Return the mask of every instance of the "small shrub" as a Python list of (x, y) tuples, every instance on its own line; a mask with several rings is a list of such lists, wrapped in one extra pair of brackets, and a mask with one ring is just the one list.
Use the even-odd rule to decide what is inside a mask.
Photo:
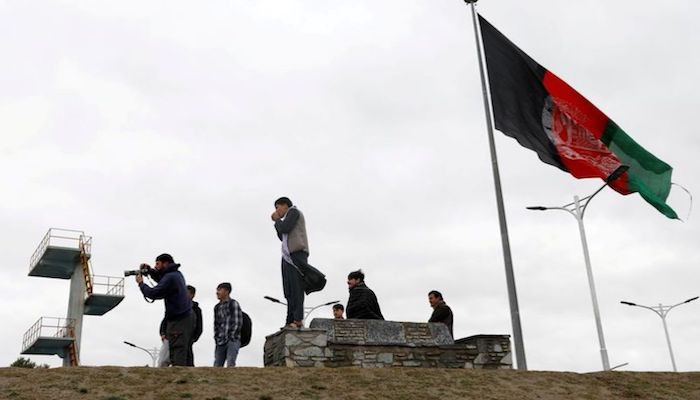
[(9, 367), (28, 368), (32, 369), (37, 367), (37, 364), (29, 359), (29, 358), (20, 357), (14, 361)]
[(181, 393), (179, 397), (182, 398), (192, 398), (192, 394), (190, 393)]

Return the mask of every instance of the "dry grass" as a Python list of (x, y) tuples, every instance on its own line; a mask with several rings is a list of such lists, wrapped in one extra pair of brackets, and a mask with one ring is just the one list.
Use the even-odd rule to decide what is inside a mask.
[(299, 399), (446, 399), (700, 399), (700, 373), (651, 373), (617, 372), (584, 374), (552, 372), (493, 370), (401, 369), (337, 369), (238, 368), (234, 369), (194, 368), (169, 368), (165, 369), (106, 367), (83, 367), (79, 368), (36, 369), (0, 368), (0, 399), (49, 399), (56, 400), (79, 399), (120, 400), (143, 399), (165, 400), (176, 399), (226, 400), (241, 399), (268, 400)]

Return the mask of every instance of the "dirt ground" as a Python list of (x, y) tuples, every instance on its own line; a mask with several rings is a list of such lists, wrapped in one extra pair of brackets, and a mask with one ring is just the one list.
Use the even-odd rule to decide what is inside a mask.
[(266, 400), (299, 399), (540, 399), (700, 399), (700, 373), (661, 373), (615, 372), (583, 374), (571, 373), (503, 370), (403, 369), (330, 369), (248, 368), (220, 369), (200, 367), (192, 368), (79, 367), (46, 369), (0, 368), (0, 399), (49, 399), (53, 400), (82, 399), (118, 400), (137, 399), (200, 399), (204, 400), (245, 399)]

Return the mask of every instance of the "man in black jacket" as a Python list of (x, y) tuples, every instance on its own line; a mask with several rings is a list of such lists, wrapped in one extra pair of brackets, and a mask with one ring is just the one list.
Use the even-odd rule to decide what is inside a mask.
[(443, 323), (449, 328), (450, 335), (454, 337), (453, 332), (453, 314), (449, 306), (445, 302), (441, 293), (436, 290), (430, 291), (428, 296), (429, 302), (434, 311), (433, 312), (428, 322), (436, 322)]
[(188, 366), (194, 366), (193, 348), (192, 348), (194, 343), (197, 342), (202, 333), (203, 329), (202, 311), (197, 302), (193, 300), (196, 293), (196, 288), (190, 285), (187, 286), (188, 293), (193, 305), (192, 309), (195, 315), (195, 324), (193, 333), (190, 342), (188, 350)]
[(184, 277), (179, 270), (180, 264), (175, 264), (171, 255), (164, 253), (156, 258), (155, 270), (146, 264), (142, 264), (141, 268), (149, 268), (150, 274), (157, 283), (156, 287), (150, 287), (143, 282), (143, 278), (140, 274), (136, 276), (136, 281), (144, 296), (151, 299), (164, 299), (165, 306), (166, 336), (169, 342), (170, 361), (173, 366), (187, 366), (187, 353), (188, 345), (192, 336), (195, 321), (192, 309), (192, 302), (188, 295)]
[(373, 291), (367, 287), (364, 281), (365, 276), (361, 269), (350, 273), (347, 282), (349, 289), (349, 297), (346, 309), (346, 314), (348, 319), (369, 319), (384, 320), (376, 297)]

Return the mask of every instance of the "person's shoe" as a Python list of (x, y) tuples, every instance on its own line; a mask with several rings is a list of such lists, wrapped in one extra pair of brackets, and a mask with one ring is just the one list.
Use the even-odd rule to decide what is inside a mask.
[(300, 321), (295, 321), (285, 325), (284, 329), (298, 329), (303, 328), (303, 323)]

